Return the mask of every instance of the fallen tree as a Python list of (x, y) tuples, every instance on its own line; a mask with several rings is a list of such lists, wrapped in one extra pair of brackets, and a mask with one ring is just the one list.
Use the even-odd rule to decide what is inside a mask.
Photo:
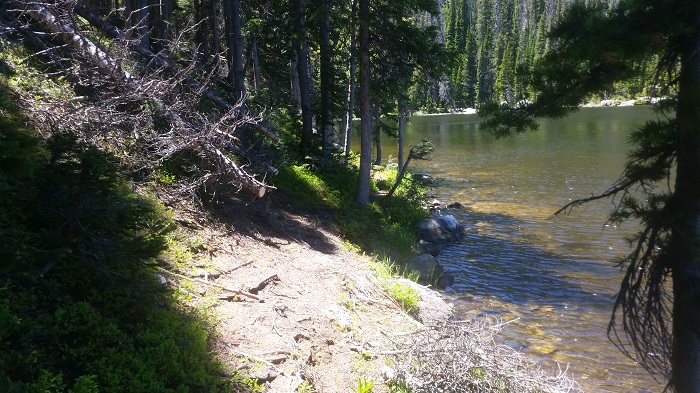
[[(255, 196), (262, 197), (271, 187), (260, 181), (233, 158), (237, 150), (241, 150), (237, 131), (247, 126), (276, 143), (280, 138), (260, 125), (261, 116), (252, 116), (245, 112), (243, 100), (233, 104), (212, 92), (192, 76), (198, 71), (193, 65), (183, 70), (173, 66), (171, 62), (140, 45), (138, 40), (130, 40), (126, 33), (100, 19), (81, 6), (69, 3), (48, 3), (17, 1), (13, 3), (19, 18), (25, 17), (54, 39), (59, 40), (64, 48), (69, 48), (77, 58), (92, 65), (92, 69), (82, 72), (73, 83), (77, 85), (99, 86), (90, 98), (71, 101), (78, 106), (55, 111), (58, 103), (50, 105), (52, 110), (37, 110), (31, 111), (48, 124), (51, 132), (77, 132), (81, 139), (95, 143), (100, 138), (109, 138), (111, 142), (100, 147), (130, 146), (130, 151), (139, 151), (140, 170), (147, 168), (151, 170), (179, 153), (188, 150), (196, 153), (214, 166), (214, 170), (207, 169), (194, 183), (202, 183), (205, 178), (211, 185), (212, 178), (233, 184)], [(124, 70), (126, 56), (116, 58), (78, 28), (74, 12), (104, 33), (115, 45), (128, 48), (143, 56), (149, 61), (148, 68), (151, 72), (143, 72), (138, 77)], [(224, 112), (204, 115), (195, 107), (203, 98), (212, 102)], [(47, 52), (57, 52), (50, 41), (33, 37), (34, 41), (44, 42)], [(20, 29), (21, 34), (33, 34), (30, 29)], [(93, 117), (96, 108), (102, 117)], [(112, 130), (123, 130), (122, 136)], [(273, 168), (265, 162), (263, 168)], [(137, 107), (150, 109), (145, 111)]]

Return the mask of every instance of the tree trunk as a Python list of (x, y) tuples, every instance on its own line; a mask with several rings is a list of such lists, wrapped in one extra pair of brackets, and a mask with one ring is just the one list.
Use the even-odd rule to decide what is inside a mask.
[[(196, 28), (195, 37), (195, 42), (193, 45), (195, 53), (193, 57), (197, 62), (202, 62), (210, 56), (208, 41), (209, 35), (208, 26), (206, 22), (207, 16), (205, 9), (204, 0), (195, 0), (195, 20), (198, 24)], [(201, 50), (202, 56), (198, 55)]]
[(361, 152), (356, 199), (356, 203), (361, 206), (367, 206), (369, 202), (370, 185), (371, 163), (372, 123), (370, 107), (370, 97), (369, 93), (370, 75), (369, 24), (370, 13), (369, 10), (369, 0), (359, 0), (359, 34), (360, 56), (359, 72), (360, 76), (360, 105), (361, 127)]
[(398, 128), (397, 132), (398, 136), (398, 160), (399, 178), (402, 178), (403, 174), (404, 158), (404, 133), (408, 115), (408, 110), (405, 98), (399, 96), (398, 101)]
[(252, 68), (252, 76), (253, 80), (252, 83), (252, 87), (253, 91), (258, 90), (260, 83), (260, 79), (259, 60), (258, 56), (257, 35), (253, 32), (250, 39), (249, 48), (250, 67)]
[(212, 45), (211, 52), (215, 59), (215, 65), (218, 67), (220, 63), (220, 56), (219, 52), (221, 47), (220, 42), (219, 30), (217, 18), (218, 13), (217, 11), (218, 9), (216, 0), (209, 0), (210, 10), (208, 19), (210, 27), (212, 38)]
[(381, 133), (381, 121), (379, 112), (378, 108), (375, 107), (372, 114), (373, 122), (373, 130), (374, 144), (376, 152), (376, 158), (373, 164), (379, 166), (382, 162), (382, 156)]
[(243, 48), (241, 28), (240, 3), (239, 0), (223, 0), (226, 42), (227, 46), (226, 57), (229, 68), (227, 78), (228, 82), (233, 86), (233, 91), (235, 100), (241, 100), (245, 94), (244, 75), (242, 58), (243, 56)]
[(141, 45), (148, 46), (148, 39), (147, 35), (148, 31), (148, 4), (147, 0), (124, 0), (124, 15), (126, 19), (128, 27), (133, 30), (141, 41)]
[(299, 76), (297, 62), (298, 64), (298, 53), (296, 49), (296, 45), (294, 43), (293, 48), (291, 53), (290, 66), (290, 86), (292, 95), (292, 99), (295, 103), (297, 107), (297, 111), (301, 113), (301, 101), (299, 85)]
[(242, 28), (240, 4), (240, 0), (232, 0), (232, 14), (231, 16), (233, 24), (234, 41), (233, 54), (233, 59), (231, 71), (234, 74), (229, 79), (233, 79), (234, 97), (236, 100), (240, 100), (244, 98), (246, 93), (245, 84), (245, 74), (243, 64), (243, 47)]
[(408, 158), (405, 163), (399, 162), (399, 170), (394, 184), (391, 189), (387, 195), (387, 198), (391, 198), (398, 187), (402, 182), (406, 171), (410, 163), (413, 158), (413, 150), (410, 150)]
[(142, 46), (149, 48), (151, 48), (151, 42), (149, 34), (151, 26), (149, 26), (149, 0), (140, 0), (138, 12), (137, 30), (140, 40)]
[(294, 13), (296, 28), (296, 37), (294, 40), (295, 51), (297, 55), (297, 71), (298, 75), (300, 100), (302, 120), (302, 128), (300, 152), (303, 158), (309, 154), (313, 147), (313, 114), (311, 110), (311, 89), (309, 71), (309, 61), (308, 48), (306, 40), (305, 13), (305, 4), (304, 0), (294, 0)]
[(355, 100), (355, 79), (356, 67), (355, 50), (356, 46), (355, 33), (355, 26), (356, 16), (357, 0), (353, 0), (351, 14), (351, 38), (349, 60), (348, 96), (347, 103), (347, 109), (345, 121), (345, 127), (344, 138), (341, 139), (344, 144), (344, 151), (347, 157), (351, 150), (353, 123)]
[(159, 52), (167, 47), (171, 39), (170, 21), (173, 7), (172, 0), (159, 0), (150, 6), (148, 14), (149, 14), (149, 24), (152, 28), (153, 50)]
[(334, 135), (334, 129), (332, 103), (333, 76), (331, 58), (332, 60), (332, 50), (330, 42), (330, 25), (331, 9), (330, 0), (322, 0), (322, 15), (320, 29), (320, 53), (321, 101), (320, 105), (321, 117), (320, 125), (323, 137), (322, 153), (324, 157), (329, 157), (331, 153)]
[(671, 384), (675, 393), (700, 393), (700, 180), (700, 110), (700, 55), (697, 51), (697, 44), (700, 40), (700, 3), (695, 2), (691, 5), (686, 4), (688, 22), (684, 25), (695, 26), (694, 30), (688, 33), (687, 41), (682, 46), (685, 51), (682, 55), (676, 118), (678, 122), (678, 150), (675, 189), (672, 202), (677, 209), (676, 213), (681, 217), (672, 229), (671, 259), (674, 296), (673, 311), (673, 334), (674, 338), (671, 361), (672, 369)]

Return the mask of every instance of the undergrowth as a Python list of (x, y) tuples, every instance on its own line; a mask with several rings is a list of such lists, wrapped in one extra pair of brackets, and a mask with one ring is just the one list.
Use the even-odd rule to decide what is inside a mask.
[(162, 285), (152, 270), (155, 259), (166, 247), (166, 237), (174, 228), (168, 211), (155, 200), (135, 193), (123, 178), (114, 157), (78, 142), (69, 134), (54, 136), (46, 142), (33, 136), (33, 129), (8, 94), (0, 98), (0, 273), (0, 392), (210, 392), (251, 391), (259, 389), (256, 384), (238, 374), (226, 377), (222, 366), (212, 355), (210, 345), (212, 324), (197, 311), (180, 306), (167, 286)]
[(359, 208), (354, 201), (357, 183), (357, 171), (350, 165), (330, 162), (322, 165), (293, 165), (282, 168), (279, 174), (270, 181), (279, 189), (275, 192), (290, 203), (302, 208), (327, 211), (332, 214), (342, 236), (366, 253), (396, 261), (402, 261), (413, 255), (412, 248), (417, 239), (416, 229), (419, 222), (428, 216), (428, 212), (421, 204), (426, 191), (421, 184), (411, 181), (410, 173), (393, 196), (389, 198), (383, 195), (392, 185), (397, 173), (396, 168), (386, 167), (375, 167), (373, 174), (372, 192), (373, 196), (369, 206)]

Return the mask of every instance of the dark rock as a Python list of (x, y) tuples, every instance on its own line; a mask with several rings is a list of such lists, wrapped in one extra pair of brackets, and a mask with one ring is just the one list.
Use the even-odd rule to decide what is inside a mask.
[(432, 243), (426, 241), (422, 239), (420, 239), (415, 246), (416, 251), (420, 254), (429, 254), (436, 257), (440, 254), (439, 253), (448, 245), (439, 245)]
[(427, 242), (440, 245), (449, 245), (464, 238), (465, 235), (464, 226), (460, 223), (451, 215), (444, 215), (442, 216), (432, 217), (420, 222), (418, 230), (419, 234), (419, 238)]
[(435, 284), (438, 288), (444, 289), (453, 285), (455, 280), (454, 276), (448, 273), (444, 272), (438, 279)]
[(429, 185), (433, 183), (434, 179), (432, 176), (425, 174), (421, 173), (417, 173), (412, 176), (413, 180), (421, 183), (425, 185)]
[(459, 202), (453, 202), (449, 204), (448, 203), (447, 208), (454, 209), (462, 209), (463, 207), (463, 205)]
[(433, 255), (423, 254), (414, 257), (407, 263), (406, 268), (411, 271), (416, 273), (420, 282), (431, 284), (435, 285), (440, 288), (446, 288), (454, 283), (454, 277), (448, 273), (445, 272), (443, 267)]

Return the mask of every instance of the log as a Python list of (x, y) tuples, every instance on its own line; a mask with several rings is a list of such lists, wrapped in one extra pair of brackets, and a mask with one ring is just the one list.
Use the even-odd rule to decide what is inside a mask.
[[(173, 74), (178, 74), (180, 71), (167, 60), (143, 46), (137, 41), (133, 40), (129, 40), (125, 33), (118, 28), (104, 21), (97, 16), (91, 13), (83, 6), (76, 4), (74, 7), (75, 12), (86, 20), (93, 26), (103, 31), (110, 37), (128, 42), (131, 49), (152, 61), (157, 66)], [(204, 87), (205, 86), (192, 77), (187, 77), (183, 80), (194, 88), (202, 93), (202, 95), (224, 110), (229, 111), (237, 107)], [(247, 123), (261, 134), (276, 143), (280, 143), (280, 137), (271, 132), (261, 125), (257, 123)]]
[(116, 62), (105, 52), (98, 46), (93, 43), (88, 39), (77, 32), (71, 26), (61, 22), (55, 16), (48, 8), (38, 3), (27, 3), (25, 13), (40, 24), (50, 32), (59, 36), (67, 45), (76, 50), (92, 61), (97, 67), (108, 73), (118, 73), (119, 79), (129, 79), (130, 75), (126, 71), (122, 70)]

